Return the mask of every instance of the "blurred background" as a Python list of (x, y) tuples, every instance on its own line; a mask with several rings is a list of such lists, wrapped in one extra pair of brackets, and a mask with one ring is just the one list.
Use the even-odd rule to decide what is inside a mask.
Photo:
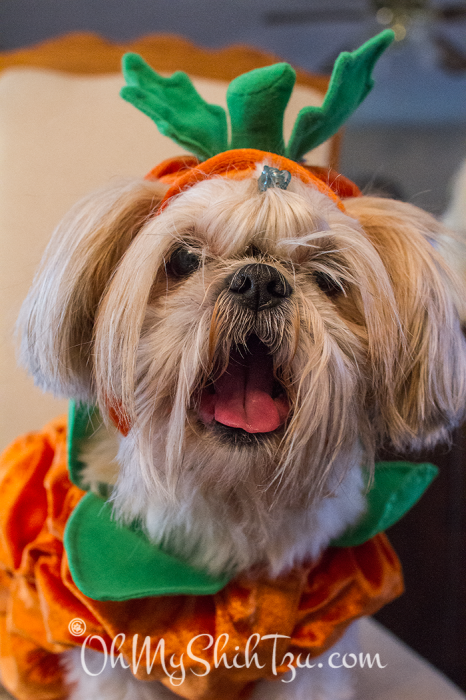
[[(342, 142), (339, 170), (366, 190), (406, 200), (441, 216), (450, 201), (452, 178), (466, 158), (466, 0), (252, 0), (39, 0), (2, 0), (0, 4), (0, 52), (11, 52), (71, 32), (95, 32), (109, 40), (122, 43), (153, 33), (178, 34), (203, 47), (218, 48), (233, 44), (247, 44), (272, 53), (304, 70), (328, 75), (339, 52), (354, 49), (387, 26), (394, 29), (397, 40), (381, 59), (375, 70), (376, 87), (347, 124)], [(452, 453), (442, 449), (425, 457), (442, 467), (441, 477), (411, 514), (389, 533), (405, 566), (408, 594), (379, 614), (382, 621), (466, 690), (466, 567), (464, 555), (466, 538), (465, 489), (466, 440), (463, 432), (457, 432)], [(0, 160), (4, 145), (0, 141)]]
[(310, 71), (328, 73), (340, 50), (352, 50), (384, 27), (392, 26), (397, 34), (398, 44), (382, 58), (376, 70), (376, 89), (348, 123), (341, 156), (341, 170), (361, 184), (384, 188), (433, 212), (440, 213), (446, 206), (451, 177), (466, 154), (466, 2), (462, 0), (76, 0), (3, 0), (0, 4), (0, 49), (7, 50), (22, 47), (71, 31), (94, 31), (111, 40), (126, 41), (154, 32), (179, 34), (203, 46), (216, 48), (235, 43), (250, 44), (274, 53), (293, 64)]

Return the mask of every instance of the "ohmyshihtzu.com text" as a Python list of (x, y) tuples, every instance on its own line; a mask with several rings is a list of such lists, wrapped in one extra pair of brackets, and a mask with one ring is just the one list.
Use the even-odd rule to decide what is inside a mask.
[[(272, 640), (271, 669), (274, 676), (282, 675), (285, 667), (289, 672), (282, 682), (289, 683), (295, 679), (297, 668), (322, 668), (324, 663), (307, 655), (286, 652), (282, 657), (278, 652), (277, 644), (280, 639), (291, 639), (285, 635), (275, 634), (262, 635), (254, 634), (247, 640), (244, 651), (240, 652), (239, 647), (235, 647), (237, 653), (229, 659), (224, 651), (229, 641), (229, 634), (223, 634), (216, 638), (209, 634), (201, 634), (191, 639), (184, 652), (177, 657), (173, 653), (167, 660), (165, 652), (165, 643), (162, 637), (154, 650), (149, 636), (145, 637), (140, 650), (138, 651), (139, 634), (134, 635), (132, 641), (132, 663), (127, 663), (120, 650), (126, 639), (125, 634), (121, 633), (114, 638), (109, 651), (104, 639), (98, 635), (88, 635), (83, 642), (81, 648), (81, 663), (84, 671), (91, 676), (97, 676), (104, 672), (109, 662), (113, 669), (118, 663), (124, 668), (131, 668), (134, 675), (145, 661), (146, 672), (149, 676), (158, 656), (164, 673), (174, 686), (181, 685), (185, 681), (187, 669), (197, 676), (205, 676), (214, 668), (222, 666), (226, 668), (249, 668), (253, 665), (257, 668), (262, 669), (266, 665), (260, 663), (256, 649), (262, 641)], [(325, 665), (331, 668), (377, 667), (385, 668), (378, 653), (372, 655), (365, 653), (349, 653), (341, 654), (335, 651), (325, 658)], [(86, 662), (86, 651), (90, 643), (95, 651), (97, 642), (101, 646), (102, 656), (102, 665), (98, 669), (90, 670)], [(198, 647), (202, 641), (204, 651), (212, 649), (212, 663), (194, 653), (193, 646)], [(186, 657), (199, 665), (196, 670), (186, 667), (185, 661)]]

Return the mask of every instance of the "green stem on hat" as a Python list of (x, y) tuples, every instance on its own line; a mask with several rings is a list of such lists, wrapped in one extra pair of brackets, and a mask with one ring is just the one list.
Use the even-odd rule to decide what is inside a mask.
[(365, 43), (358, 49), (352, 53), (344, 52), (338, 57), (333, 70), (328, 90), (323, 103), (321, 107), (305, 107), (299, 113), (286, 152), (287, 157), (293, 160), (298, 160), (306, 153), (315, 148), (335, 134), (362, 102), (371, 90), (374, 84), (371, 74), (378, 59), (394, 39), (394, 32), (390, 30), (385, 30)]
[(227, 92), (227, 101), (231, 122), (231, 141), (230, 148), (253, 148), (284, 155), (285, 147), (283, 136), (283, 124), (284, 114), (296, 80), (296, 73), (288, 63), (279, 63), (274, 65), (253, 70), (236, 78), (229, 86)]
[(182, 72), (175, 72), (171, 78), (165, 78), (157, 74), (138, 54), (128, 53), (122, 59), (123, 72), (127, 85), (121, 89), (121, 96), (151, 118), (156, 124), (160, 132), (203, 160), (227, 149), (227, 122), (225, 110), (220, 106), (209, 104), (199, 95), (188, 76)]
[(179, 71), (170, 78), (160, 77), (138, 54), (126, 54), (123, 58), (123, 73), (128, 85), (121, 90), (122, 97), (148, 116), (155, 122), (160, 132), (203, 160), (229, 149), (252, 148), (287, 156), (296, 161), (334, 135), (365, 98), (373, 86), (372, 71), (379, 57), (395, 38), (392, 30), (385, 30), (352, 53), (343, 52), (336, 61), (326, 96), (321, 107), (305, 107), (299, 113), (289, 142), (286, 148), (283, 135), (284, 114), (296, 79), (295, 70), (284, 62), (251, 71), (234, 79), (227, 90), (227, 101), (231, 123), (231, 143), (228, 144), (226, 112), (222, 107), (207, 103), (198, 93), (187, 75)]

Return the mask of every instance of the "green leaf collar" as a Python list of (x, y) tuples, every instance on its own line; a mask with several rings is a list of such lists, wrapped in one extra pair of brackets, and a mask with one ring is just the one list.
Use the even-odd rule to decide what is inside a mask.
[(140, 530), (120, 525), (113, 519), (111, 505), (90, 491), (83, 497), (74, 510), (66, 526), (64, 543), (73, 580), (82, 593), (93, 599), (119, 601), (151, 596), (176, 595), (182, 594), (197, 595), (213, 594), (225, 587), (231, 577), (225, 576), (213, 577), (191, 566), (153, 545)]
[(122, 58), (123, 74), (127, 84), (121, 91), (121, 96), (153, 120), (160, 132), (203, 160), (230, 149), (252, 148), (283, 155), (298, 162), (306, 153), (333, 136), (365, 98), (373, 86), (372, 72), (377, 60), (394, 39), (393, 30), (385, 30), (351, 53), (343, 52), (336, 61), (322, 107), (306, 107), (299, 112), (289, 143), (285, 145), (283, 134), (284, 114), (296, 80), (295, 70), (285, 62), (251, 71), (234, 79), (227, 89), (227, 101), (232, 137), (228, 140), (227, 115), (222, 107), (208, 103), (199, 95), (188, 76), (182, 72), (176, 72), (169, 78), (160, 77), (138, 54), (128, 53)]
[[(439, 471), (437, 467), (428, 463), (416, 464), (400, 461), (398, 462), (378, 462), (375, 466), (374, 480), (366, 496), (367, 502), (367, 510), (358, 523), (352, 527), (331, 543), (332, 546), (345, 547), (360, 545), (381, 532), (386, 530), (397, 522), (414, 506), (437, 475)], [(369, 482), (369, 477), (366, 473), (366, 482)]]
[[(126, 527), (114, 521), (111, 506), (105, 499), (106, 488), (103, 484), (101, 497), (89, 492), (83, 497), (74, 510), (66, 526), (64, 542), (73, 579), (80, 590), (91, 599), (119, 601), (149, 596), (174, 595), (204, 595), (216, 593), (226, 585), (231, 577), (225, 576), (213, 577), (189, 565), (154, 545), (138, 527)], [(402, 518), (418, 500), (437, 474), (439, 469), (430, 464), (414, 464), (407, 462), (378, 462), (376, 466), (374, 479), (367, 495), (367, 510), (359, 522), (330, 544), (339, 547), (357, 546), (389, 527)], [(86, 491), (88, 487), (81, 479), (82, 463), (78, 456), (82, 445), (102, 423), (97, 408), (70, 402), (68, 429), (68, 458), (71, 481)]]

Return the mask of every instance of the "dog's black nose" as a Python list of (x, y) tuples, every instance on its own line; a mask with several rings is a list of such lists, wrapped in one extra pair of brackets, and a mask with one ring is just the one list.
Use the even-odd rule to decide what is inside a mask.
[(258, 263), (246, 265), (236, 272), (230, 282), (229, 288), (237, 297), (238, 302), (255, 311), (276, 306), (292, 295), (292, 288), (280, 272), (273, 267), (265, 264)]

